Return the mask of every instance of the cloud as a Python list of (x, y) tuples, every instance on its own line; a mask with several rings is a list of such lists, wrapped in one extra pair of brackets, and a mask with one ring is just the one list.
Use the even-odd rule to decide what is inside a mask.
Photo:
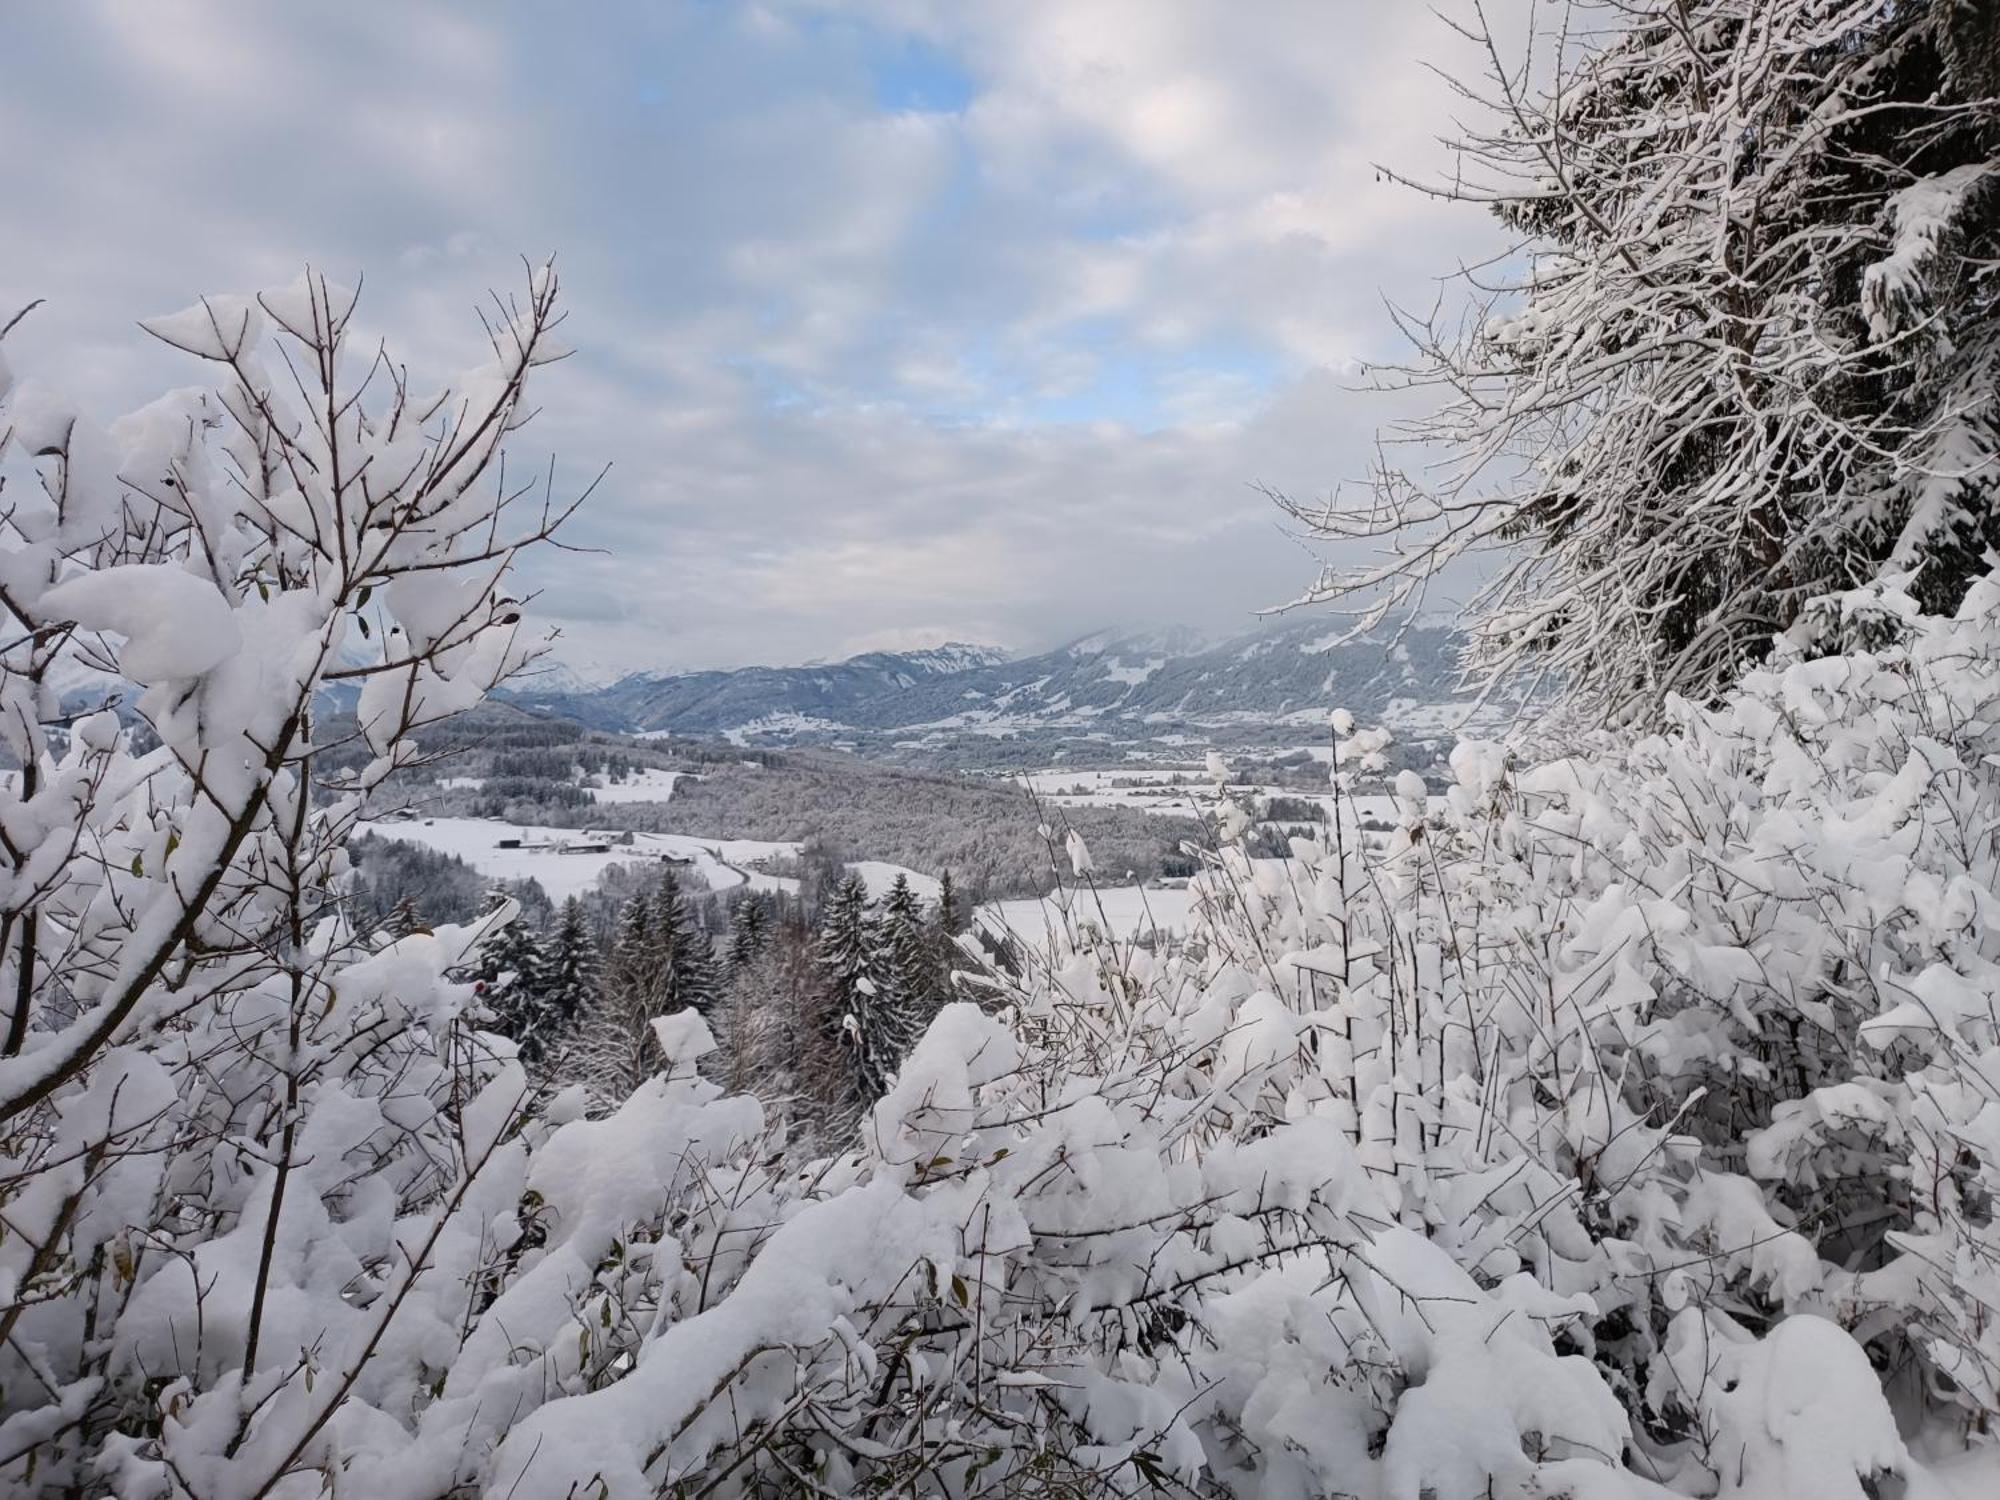
[(991, 637), (1024, 649), (1125, 619), (1227, 623), (1297, 592), (1312, 571), (1252, 482), (1315, 493), (1362, 476), (1381, 405), (1354, 394), (1341, 370), (1394, 348), (1381, 294), (1428, 302), (1435, 276), (1493, 243), (1481, 219), (1376, 180), (1375, 160), (1435, 166), (1445, 91), (1418, 63), (1455, 45), (1422, 7), (1284, 0), (1259, 5), (1135, 0), (767, 0), (763, 5), (632, 4), (568, 18), (527, 3), (249, 6), (87, 0), (10, 20), (11, 88), (0, 100), (0, 306), (50, 299), (9, 341), (10, 361), (112, 411), (200, 374), (134, 332), (134, 321), (212, 292), (288, 282), (302, 260), (368, 283), (362, 313), (414, 366), (441, 370), (479, 357), (478, 295), (519, 275), (517, 255), (561, 251), (577, 358), (547, 373), (523, 447), (577, 485), (607, 459), (614, 472), (570, 538), (585, 550), (538, 558), (527, 577), (572, 654), (624, 666), (675, 667), (820, 657), (890, 641)]

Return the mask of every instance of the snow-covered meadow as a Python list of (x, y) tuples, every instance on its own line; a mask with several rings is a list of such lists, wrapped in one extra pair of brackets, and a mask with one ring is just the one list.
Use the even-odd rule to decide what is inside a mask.
[[(699, 836), (525, 825), (481, 818), (406, 816), (357, 824), (356, 833), (419, 844), (456, 857), (493, 880), (534, 880), (556, 904), (594, 889), (606, 871), (617, 865), (641, 871), (671, 868), (678, 878), (695, 880), (701, 889), (716, 893), (746, 890), (797, 895), (800, 883), (794, 877), (770, 873), (765, 865), (797, 859), (803, 847), (796, 842), (704, 838)], [(924, 900), (937, 900), (938, 878), (883, 861), (852, 861), (847, 867), (862, 878), (871, 896), (880, 897), (901, 876)]]
[(494, 880), (535, 880), (555, 903), (591, 890), (611, 866), (659, 867), (670, 863), (678, 873), (691, 873), (708, 891), (723, 892), (738, 888), (796, 891), (796, 881), (760, 872), (755, 866), (775, 859), (797, 857), (798, 844), (749, 840), (713, 840), (681, 835), (621, 832), (511, 824), (492, 819), (407, 817), (359, 824), (356, 832), (417, 843), (457, 857)]

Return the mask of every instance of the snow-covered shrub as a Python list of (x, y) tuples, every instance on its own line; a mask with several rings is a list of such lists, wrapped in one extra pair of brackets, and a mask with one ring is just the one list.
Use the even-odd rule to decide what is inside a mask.
[[(471, 1027), (471, 988), (450, 978), (481, 937), (470, 927), (409, 936), (378, 952), (354, 940), (337, 907), (346, 836), (365, 792), (417, 750), (413, 735), (475, 701), (528, 655), (504, 581), (516, 550), (547, 535), (563, 511), (503, 480), (498, 459), (533, 367), (558, 356), (555, 276), (545, 266), (491, 327), (492, 357), (453, 386), (422, 394), (382, 352), (349, 353), (355, 295), (313, 275), (255, 298), (214, 298), (147, 328), (215, 369), (216, 384), (179, 390), (103, 429), (40, 385), (0, 372), (0, 609), (0, 732), (12, 763), (0, 809), (0, 1484), (10, 1493), (270, 1494), (317, 1486), (361, 1435), (402, 1424), (484, 1297), (481, 1278), (515, 1239), (521, 1071)], [(353, 775), (317, 765), (316, 726), (328, 694), (350, 694), (367, 752)], [(106, 698), (122, 694), (154, 747), (142, 752)]]
[[(1925, 618), (1889, 587), (1830, 601), (1733, 695), (1656, 736), (1537, 766), (1486, 743), (1459, 746), (1446, 798), (1405, 781), (1387, 840), (1365, 838), (1345, 789), (1324, 842), (1295, 840), (1290, 860), (1253, 860), (1224, 839), (1199, 882), (1194, 941), (1167, 955), (1107, 936), (1079, 849), (1051, 844), (1075, 874), (1059, 939), (999, 1016), (958, 1005), (934, 1023), (845, 1156), (811, 1165), (703, 1152), (707, 1185), (663, 1210), (648, 1187), (623, 1199), (632, 1244), (676, 1243), (679, 1271), (654, 1250), (642, 1275), (568, 1260), (563, 1290), (506, 1324), (545, 1372), (506, 1389), (518, 1420), (488, 1457), (454, 1457), (461, 1479), (513, 1496), (816, 1493), (1458, 1497), (1715, 1495), (1800, 1500), (1829, 1495), (1974, 1493), (2000, 1476), (1991, 1423), (1995, 1027), (1990, 902), (2000, 703), (2000, 587), (1982, 583), (1955, 619)], [(606, 1348), (594, 1378), (548, 1362), (583, 1341)], [(1367, 731), (1351, 734), (1343, 767), (1380, 748)], [(386, 1456), (367, 1484), (408, 1494)]]
[[(476, 479), (517, 417), (523, 379), (552, 349), (554, 279), (545, 273), (461, 395), (417, 402), (399, 372), (339, 359), (351, 299), (319, 283), (166, 321), (157, 331), (225, 368), (220, 392), (180, 394), (100, 435), (31, 387), (6, 390), (3, 706), (17, 772), (0, 818), (0, 1476), (9, 1492), (192, 1497), (954, 1496), (1543, 1497), (1953, 1495), (1996, 1483), (2000, 1155), (2000, 581), (1978, 581), (1953, 618), (1926, 616), (1892, 582), (1821, 601), (1742, 684), (1653, 734), (1538, 765), (1491, 744), (1461, 744), (1442, 800), (1405, 774), (1386, 838), (1363, 832), (1346, 781), (1387, 739), (1337, 718), (1334, 817), (1284, 859), (1250, 857), (1256, 816), (1216, 768), (1216, 815), (1189, 943), (1167, 952), (1111, 938), (1083, 839), (1049, 850), (1071, 873), (1061, 933), (1018, 985), (983, 976), (983, 1006), (949, 1005), (891, 1077), (848, 1149), (818, 1160), (787, 1153), (760, 1106), (699, 1076), (714, 1039), (691, 1010), (648, 1020), (654, 1074), (595, 1119), (579, 1090), (540, 1098), (456, 979), (486, 934), (470, 926), (363, 944), (341, 922), (342, 841), (363, 793), (412, 753), (413, 734), (481, 693), (522, 656), (504, 568), (556, 518)], [(68, 722), (55, 688), (79, 658), (137, 686), (151, 751), (100, 710)], [(355, 684), (368, 762), (351, 776), (315, 766), (315, 707), (335, 684)], [(284, 388), (254, 352), (265, 320), (292, 354)]]
[[(1198, 1026), (1160, 1021), (1158, 1047), (1211, 1045), (1216, 1076), (1243, 1079), (1296, 1028), (1298, 1059), (1239, 1100), (1258, 1130), (1317, 1116), (1339, 1123), (1388, 1221), (1423, 1237), (1490, 1296), (1530, 1287), (1562, 1350), (1584, 1355), (1632, 1425), (1624, 1467), (1699, 1494), (1855, 1495), (1870, 1474), (1897, 1473), (1918, 1494), (1945, 1468), (1996, 1464), (1996, 1256), (2000, 1256), (2000, 994), (1993, 890), (2000, 886), (2000, 583), (1976, 583), (1955, 618), (1926, 617), (1891, 582), (1824, 601), (1741, 686), (1709, 710), (1676, 702), (1667, 732), (1526, 768), (1495, 745), (1461, 744), (1442, 806), (1411, 796), (1385, 848), (1368, 847), (1347, 806), (1324, 844), (1295, 841), (1292, 861), (1254, 861), (1226, 848), (1205, 884), (1204, 954), (1145, 977), (1136, 1015), (1183, 1014)], [(1099, 944), (1094, 960), (1107, 996), (1135, 972), (1126, 955)]]

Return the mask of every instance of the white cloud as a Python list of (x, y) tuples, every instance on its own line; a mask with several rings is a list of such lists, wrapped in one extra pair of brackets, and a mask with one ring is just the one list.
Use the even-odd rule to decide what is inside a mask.
[[(1022, 648), (1129, 617), (1224, 622), (1294, 592), (1310, 571), (1251, 482), (1315, 491), (1362, 474), (1377, 411), (1328, 372), (1392, 345), (1379, 291), (1428, 300), (1429, 278), (1491, 239), (1479, 219), (1375, 180), (1375, 159), (1432, 166), (1444, 88), (1417, 66), (1450, 40), (1424, 9), (1365, 1), (771, 0), (759, 7), (674, 3), (562, 16), (528, 5), (92, 3), (39, 9), (9, 22), (16, 84), (0, 102), (0, 306), (51, 299), (9, 342), (10, 360), (113, 408), (197, 375), (135, 333), (132, 322), (209, 292), (287, 281), (306, 258), (342, 277), (368, 274), (364, 315), (420, 367), (476, 358), (478, 294), (519, 274), (516, 254), (561, 251), (579, 358), (548, 373), (527, 448), (555, 447), (574, 482), (608, 459), (616, 468), (574, 539), (612, 554), (559, 554), (535, 564), (542, 608), (587, 655), (638, 667), (801, 659), (887, 641), (988, 637)], [(917, 46), (920, 68), (963, 73), (963, 109), (882, 98), (883, 62)]]

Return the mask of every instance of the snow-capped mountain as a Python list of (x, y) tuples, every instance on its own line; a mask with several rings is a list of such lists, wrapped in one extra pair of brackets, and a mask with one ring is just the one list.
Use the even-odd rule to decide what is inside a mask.
[(583, 688), (562, 685), (562, 668), (526, 675), (510, 687), (506, 695), (527, 706), (547, 708), (605, 728), (719, 733), (752, 724), (810, 722), (841, 725), (863, 704), (892, 697), (932, 681), (995, 667), (1009, 660), (1003, 649), (959, 642), (905, 652), (873, 652), (830, 663), (665, 674), (633, 673), (607, 684)]
[(592, 693), (612, 686), (628, 674), (590, 661), (550, 655), (537, 660), (524, 671), (514, 685), (517, 696), (549, 697)]
[(942, 674), (998, 665), (1011, 659), (1012, 654), (1003, 648), (958, 642), (948, 642), (936, 647), (895, 653), (909, 667), (921, 674)]
[(543, 692), (523, 683), (513, 697), (606, 729), (797, 737), (830, 736), (845, 731), (959, 731), (988, 734), (1043, 728), (1143, 727), (1154, 735), (1180, 725), (1207, 728), (1320, 722), (1334, 706), (1372, 717), (1449, 700), (1458, 636), (1446, 623), (1424, 620), (1357, 641), (1340, 642), (1338, 629), (1324, 617), (1301, 617), (1215, 643), (1184, 629), (1138, 633), (1098, 632), (1039, 655), (1013, 659), (989, 648), (956, 645), (909, 653), (877, 652), (830, 664), (627, 677), (605, 689), (577, 693)]

